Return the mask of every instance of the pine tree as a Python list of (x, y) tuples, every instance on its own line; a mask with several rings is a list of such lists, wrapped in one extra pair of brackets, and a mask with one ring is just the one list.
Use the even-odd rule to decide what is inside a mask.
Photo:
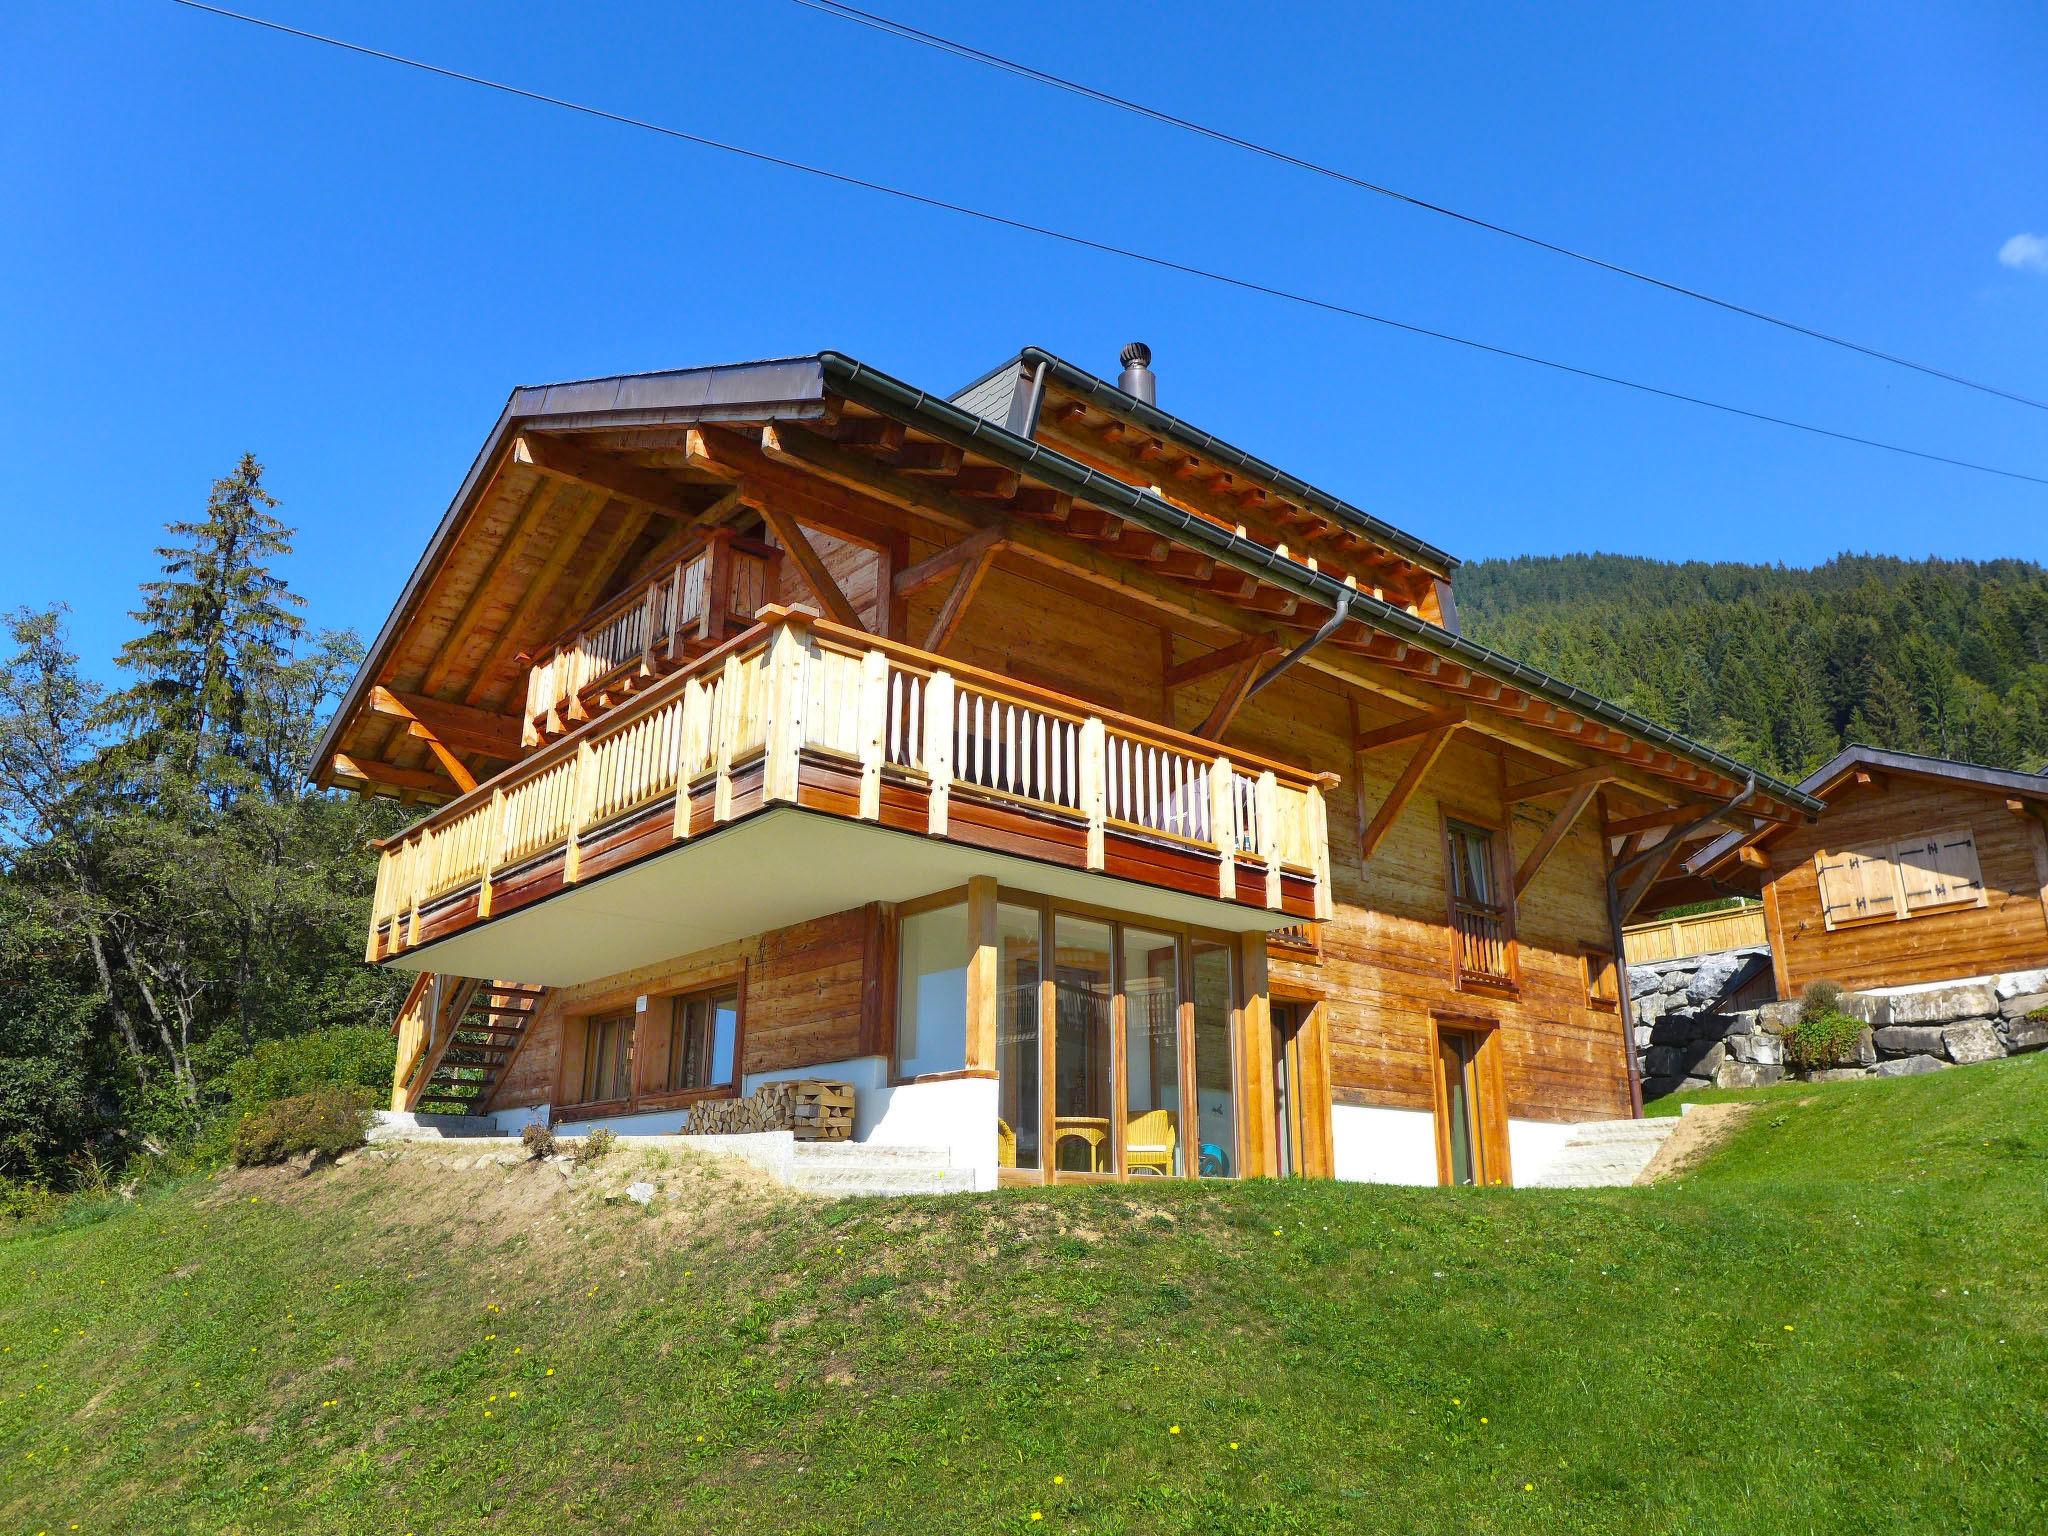
[(166, 528), (175, 542), (159, 547), (164, 577), (142, 585), (142, 606), (132, 614), (143, 631), (124, 645), (117, 660), (137, 681), (108, 700), (105, 720), (124, 734), (130, 756), (168, 762), (189, 775), (201, 775), (217, 757), (258, 767), (248, 735), (252, 702), (286, 660), (303, 624), (296, 611), (304, 603), (270, 567), (291, 552), (291, 530), (270, 511), (279, 504), (262, 485), (263, 469), (252, 454), (244, 454), (233, 473), (215, 482), (203, 521), (175, 521)]

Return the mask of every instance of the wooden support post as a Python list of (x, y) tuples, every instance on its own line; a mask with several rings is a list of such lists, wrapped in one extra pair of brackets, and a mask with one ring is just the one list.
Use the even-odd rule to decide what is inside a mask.
[(593, 788), (590, 767), (593, 755), (591, 744), (587, 738), (578, 743), (571, 783), (571, 812), (564, 850), (562, 867), (564, 884), (575, 884), (580, 878), (580, 840), (587, 817)]
[(1083, 721), (1080, 736), (1079, 784), (1083, 811), (1087, 817), (1086, 863), (1089, 870), (1103, 870), (1106, 865), (1105, 829), (1106, 821), (1107, 781), (1106, 764), (1107, 746), (1106, 727), (1100, 717), (1091, 715)]
[(737, 655), (729, 654), (725, 659), (718, 701), (717, 717), (714, 722), (715, 738), (715, 755), (714, 822), (722, 823), (731, 820), (733, 799), (731, 772), (734, 743), (742, 714), (741, 699), (743, 668)]
[(1212, 762), (1209, 773), (1209, 805), (1211, 834), (1219, 857), (1218, 894), (1221, 899), (1230, 900), (1235, 898), (1237, 841), (1233, 811), (1233, 768), (1228, 757), (1219, 755)]
[(1266, 866), (1266, 905), (1269, 910), (1280, 910), (1282, 890), (1279, 825), (1279, 806), (1276, 777), (1270, 769), (1259, 774), (1256, 785), (1257, 820), (1259, 831), (1259, 853)]
[(697, 765), (703, 760), (709, 737), (709, 695), (700, 679), (693, 676), (685, 679), (680, 732), (680, 755), (672, 833), (672, 840), (681, 841), (689, 837), (692, 804), (691, 784)]
[(486, 819), (486, 828), (477, 904), (478, 921), (489, 918), (492, 914), (493, 894), (493, 878), (501, 853), (503, 821), (504, 793), (501, 787), (493, 790)]
[(792, 615), (773, 631), (766, 658), (767, 674), (763, 777), (765, 803), (797, 802), (801, 752), (805, 742), (810, 658), (810, 627), (802, 615)]
[(880, 815), (882, 769), (885, 757), (888, 713), (889, 661), (886, 652), (871, 649), (862, 655), (861, 684), (858, 720), (858, 746), (861, 774), (857, 814), (861, 820), (876, 821)]
[(997, 882), (992, 876), (974, 876), (968, 882), (967, 916), (968, 934), (968, 962), (966, 978), (966, 1014), (965, 1067), (970, 1070), (995, 1071), (997, 1064), (997, 1024), (1000, 960), (998, 945)]
[(954, 681), (950, 673), (935, 670), (927, 680), (925, 691), (924, 744), (923, 756), (928, 782), (928, 832), (936, 837), (946, 835), (953, 771)]
[(424, 867), (430, 855), (434, 837), (433, 829), (429, 828), (413, 841), (410, 875), (410, 909), (406, 943), (409, 948), (419, 942), (421, 892), (425, 882), (423, 877)]
[(1275, 1125), (1272, 1073), (1274, 1044), (1269, 992), (1267, 936), (1263, 931), (1239, 935), (1237, 960), (1242, 1001), (1238, 1010), (1239, 1077), (1245, 1094), (1239, 1109), (1241, 1138), (1240, 1157), (1244, 1177), (1271, 1175), (1275, 1170)]
[(393, 860), (390, 848), (386, 846), (380, 850), (377, 874), (371, 910), (370, 930), (365, 953), (365, 963), (375, 964), (379, 958), (378, 926), (389, 916), (390, 893)]
[(1310, 785), (1305, 792), (1307, 828), (1315, 877), (1315, 913), (1318, 921), (1329, 921), (1335, 916), (1328, 834), (1326, 802), (1320, 785)]
[(707, 533), (705, 585), (703, 607), (698, 626), (699, 640), (706, 644), (715, 644), (725, 637), (732, 596), (734, 560), (731, 544), (734, 534), (730, 527), (718, 527)]

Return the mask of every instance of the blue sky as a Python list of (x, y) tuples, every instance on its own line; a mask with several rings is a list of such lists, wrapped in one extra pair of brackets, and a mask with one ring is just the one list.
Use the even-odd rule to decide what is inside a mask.
[[(89, 665), (113, 653), (163, 520), (198, 511), (210, 480), (254, 449), (300, 538), (290, 571), (317, 624), (374, 630), (513, 385), (836, 347), (929, 388), (950, 390), (1028, 341), (1111, 375), (1124, 340), (1153, 345), (1162, 405), (1465, 557), (1586, 550), (1809, 563), (1843, 549), (2048, 559), (2048, 492), (1647, 399), (895, 203), (148, 1), (29, 3), (0, 11), (0, 417), (8, 545), (0, 607), (64, 600)], [(2048, 399), (2048, 253), (2008, 242), (2048, 231), (2048, 14), (2033, 4), (1655, 7), (1126, 5), (990, 8), (869, 0), (899, 16), (1509, 224), (1984, 380)], [(2048, 475), (2048, 416), (1742, 321), (778, 1), (513, 7), (271, 0), (274, 18), (1556, 358), (1935, 451)]]

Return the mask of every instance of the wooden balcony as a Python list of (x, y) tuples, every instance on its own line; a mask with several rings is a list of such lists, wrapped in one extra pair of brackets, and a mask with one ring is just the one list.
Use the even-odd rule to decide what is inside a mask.
[(524, 721), (524, 745), (535, 746), (612, 707), (746, 627), (774, 594), (778, 549), (719, 529), (650, 581), (619, 594), (538, 655), (529, 673)]
[[(367, 946), (371, 961), (560, 985), (654, 960), (870, 900), (902, 900), (980, 872), (1043, 869), (1042, 888), (1114, 906), (1151, 892), (1178, 912), (1243, 931), (1330, 916), (1324, 778), (1062, 696), (786, 608), (767, 607), (758, 622), (433, 814), (383, 847)], [(503, 925), (516, 916), (526, 939), (429, 957), (424, 948)], [(532, 908), (595, 883), (612, 891), (557, 921)], [(735, 835), (787, 809), (808, 813), (773, 840)], [(673, 873), (640, 885), (601, 878), (658, 864)]]
[(1496, 988), (1514, 988), (1517, 984), (1509, 915), (1503, 906), (1458, 897), (1451, 906), (1457, 977), (1460, 983)]

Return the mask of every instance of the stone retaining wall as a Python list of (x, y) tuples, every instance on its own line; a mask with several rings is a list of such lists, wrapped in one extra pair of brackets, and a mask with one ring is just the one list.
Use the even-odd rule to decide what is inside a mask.
[[(1769, 949), (1756, 947), (1629, 968), (1635, 1015), (1634, 1039), (1646, 1098), (1698, 1088), (1760, 1086), (1788, 1076), (1782, 1035), (1799, 1019), (1798, 999), (1745, 1008), (1739, 1005), (1769, 973)], [(1913, 1074), (2048, 1048), (2048, 1020), (2028, 1016), (2048, 1007), (2048, 968), (1965, 981), (1842, 995), (1840, 1009), (1866, 1025), (1841, 1059), (1828, 1067), (1795, 1075), (1816, 1081)]]

